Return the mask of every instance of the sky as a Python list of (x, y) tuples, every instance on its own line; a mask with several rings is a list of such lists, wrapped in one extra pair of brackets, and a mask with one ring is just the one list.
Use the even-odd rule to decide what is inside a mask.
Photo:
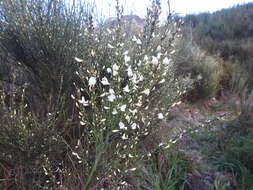
[[(171, 10), (175, 12), (176, 13), (183, 15), (192, 13), (209, 12), (213, 12), (219, 10), (223, 8), (228, 8), (236, 5), (245, 3), (249, 2), (253, 2), (253, 0), (170, 0), (171, 8)], [(124, 14), (135, 14), (143, 18), (146, 14), (146, 9), (150, 4), (150, 0), (119, 0), (120, 4), (124, 5), (125, 9)], [(94, 0), (95, 3), (97, 7), (97, 10), (98, 14), (104, 13), (101, 15), (106, 18), (115, 16), (115, 0)], [(167, 0), (161, 0), (163, 12), (162, 17), (166, 17), (166, 15), (168, 12)]]

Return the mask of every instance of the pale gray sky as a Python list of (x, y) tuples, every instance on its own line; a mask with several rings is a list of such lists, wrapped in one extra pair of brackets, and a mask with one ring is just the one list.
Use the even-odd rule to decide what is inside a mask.
[[(249, 2), (253, 2), (253, 0), (198, 0), (170, 0), (172, 10), (183, 15), (191, 13), (196, 13), (209, 11), (210, 12), (216, 11), (225, 8), (231, 7), (238, 4), (241, 4)], [(122, 5), (124, 5), (125, 9), (125, 14), (129, 14), (131, 13), (136, 14), (142, 17), (144, 17), (146, 13), (146, 9), (149, 4), (150, 6), (150, 0), (119, 0)], [(106, 18), (115, 16), (115, 0), (91, 0), (96, 3), (98, 12), (102, 12), (103, 14)], [(165, 16), (168, 11), (167, 0), (161, 0), (162, 4), (163, 12), (163, 16)]]

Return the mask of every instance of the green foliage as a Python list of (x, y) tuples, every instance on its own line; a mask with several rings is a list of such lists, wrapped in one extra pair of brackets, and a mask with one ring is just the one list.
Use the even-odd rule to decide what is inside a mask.
[(238, 180), (238, 189), (242, 189), (249, 190), (252, 188), (253, 184), (253, 178), (252, 151), (253, 153), (252, 147), (253, 145), (252, 136), (244, 137), (245, 136), (241, 136), (237, 137), (233, 137), (229, 139), (223, 145), (222, 143), (222, 148), (219, 160), (216, 160), (216, 164), (220, 167), (218, 168), (224, 170), (234, 173), (233, 174)]
[(193, 89), (187, 92), (184, 96), (186, 96), (186, 99), (192, 102), (202, 99), (215, 94), (220, 87), (220, 83), (223, 72), (223, 69), (218, 59), (213, 56), (207, 54), (191, 41), (190, 42), (186, 39), (181, 39), (178, 43), (176, 47), (177, 51), (173, 58), (175, 62), (177, 75), (185, 76), (189, 75), (194, 81), (193, 85)]
[(151, 189), (154, 190), (173, 190), (178, 189), (182, 190), (186, 188), (187, 174), (191, 171), (191, 167), (190, 163), (186, 160), (184, 155), (182, 152), (176, 151), (171, 147), (168, 149), (161, 150), (156, 154), (152, 154), (149, 163), (146, 167), (141, 168), (138, 172), (138, 174), (141, 180), (140, 189), (147, 190)]
[(237, 181), (236, 185), (236, 189), (240, 189), (251, 190), (253, 185), (252, 181), (253, 177), (252, 152), (253, 154), (252, 148), (253, 146), (252, 135), (249, 131), (249, 128), (242, 126), (238, 120), (223, 124), (225, 126), (218, 126), (214, 127), (210, 126), (210, 130), (196, 134), (195, 134), (194, 138), (201, 143), (202, 147), (198, 147), (209, 160), (211, 164), (221, 171), (229, 172), (235, 177)]
[[(65, 94), (69, 95), (73, 88), (72, 84), (74, 80), (74, 73), (78, 69), (73, 59), (74, 56), (79, 56), (85, 52), (85, 42), (83, 33), (86, 26), (88, 15), (88, 11), (83, 4), (79, 3), (72, 6), (71, 7), (67, 1), (51, 0), (44, 1), (40, 0), (27, 0), (23, 1), (19, 0), (10, 1), (0, 0), (0, 42), (1, 52), (5, 53), (6, 59), (9, 65), (18, 69), (18, 81), (25, 81), (18, 85), (22, 85), (26, 82), (31, 91), (39, 97), (38, 101), (45, 105), (49, 103), (48, 97), (58, 97), (58, 94)], [(14, 61), (8, 61), (9, 58)], [(29, 102), (32, 102), (31, 97)], [(54, 103), (55, 100), (50, 103)]]

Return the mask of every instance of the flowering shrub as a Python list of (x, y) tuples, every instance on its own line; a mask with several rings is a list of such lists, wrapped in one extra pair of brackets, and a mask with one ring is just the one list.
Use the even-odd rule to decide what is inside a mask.
[(80, 69), (76, 74), (83, 80), (82, 89), (76, 84), (77, 94), (72, 96), (79, 111), (80, 124), (84, 130), (79, 147), (83, 152), (77, 156), (88, 171), (86, 186), (96, 177), (100, 179), (114, 172), (122, 174), (135, 169), (135, 161), (143, 157), (144, 153), (137, 148), (140, 141), (157, 127), (159, 122), (168, 116), (167, 112), (170, 105), (179, 99), (180, 95), (191, 82), (187, 79), (175, 78), (174, 65), (171, 60), (171, 56), (175, 51), (173, 47), (176, 39), (180, 37), (178, 33), (180, 23), (177, 23), (170, 19), (163, 25), (159, 26), (160, 3), (154, 1), (146, 19), (146, 24), (144, 30), (132, 35), (128, 34), (120, 28), (122, 16), (118, 15), (118, 26), (102, 31), (91, 30), (87, 32), (87, 37), (89, 41), (88, 54), (83, 57), (74, 58), (80, 65)]

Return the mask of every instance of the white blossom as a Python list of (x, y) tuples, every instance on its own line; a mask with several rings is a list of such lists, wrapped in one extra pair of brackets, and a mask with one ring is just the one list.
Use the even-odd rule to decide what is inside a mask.
[(107, 78), (105, 77), (103, 77), (101, 83), (104, 85), (110, 85), (110, 83), (109, 83)]
[(94, 77), (90, 77), (89, 81), (88, 82), (89, 87), (90, 86), (94, 86), (96, 83), (96, 78)]
[(146, 61), (146, 63), (149, 59), (147, 55), (144, 56), (144, 61)]
[(127, 106), (125, 104), (121, 106), (120, 109), (122, 112), (125, 112)]
[(129, 62), (131, 58), (127, 55), (124, 56), (125, 63), (128, 63)]
[(111, 102), (113, 102), (116, 98), (117, 97), (113, 94), (111, 94), (108, 96), (108, 100)]
[(108, 44), (108, 46), (111, 50), (112, 49), (114, 48), (115, 47), (110, 44)]
[(163, 54), (162, 53), (158, 53), (157, 56), (158, 59), (160, 59)]
[(135, 123), (134, 122), (131, 126), (131, 127), (134, 131), (137, 127), (137, 124)]
[(155, 65), (157, 65), (159, 62), (158, 58), (154, 56), (152, 56), (152, 63)]
[(133, 72), (130, 66), (129, 68), (128, 66), (127, 73), (130, 78), (133, 76)]
[(169, 65), (170, 63), (170, 61), (166, 56), (163, 61), (164, 66), (165, 65)]
[(134, 115), (138, 112), (137, 109), (132, 110), (130, 109), (129, 109), (130, 113), (132, 113)]
[(113, 109), (112, 114), (115, 115), (118, 113), (116, 109)]
[(123, 140), (127, 140), (128, 138), (129, 137), (125, 134), (123, 134), (122, 138)]
[(128, 122), (130, 121), (130, 118), (127, 114), (126, 117), (125, 117)]
[(172, 55), (177, 51), (174, 50), (169, 53)]
[(165, 82), (165, 79), (163, 79), (158, 83), (161, 84)]
[(107, 73), (112, 73), (112, 69), (110, 68), (108, 68), (106, 69)]
[(137, 43), (139, 45), (142, 43), (140, 39), (138, 37), (137, 39), (135, 35), (133, 38), (133, 41)]
[(127, 130), (127, 126), (126, 128), (125, 125), (123, 122), (119, 122), (119, 128), (123, 130)]
[(143, 75), (139, 75), (139, 81), (143, 81), (144, 79)]
[(79, 100), (77, 101), (84, 106), (88, 106), (89, 104), (87, 99), (86, 101), (83, 95), (82, 98)]
[(71, 93), (71, 98), (75, 100), (75, 96), (72, 94)]
[(157, 48), (157, 52), (160, 52), (161, 51), (161, 47), (160, 44)]
[(143, 94), (148, 95), (150, 94), (150, 90), (149, 89), (145, 89), (147, 90), (142, 91)]
[(109, 91), (110, 94), (115, 94), (114, 90), (110, 88)]
[(93, 49), (91, 52), (92, 57), (96, 56), (95, 55), (95, 51)]
[(72, 155), (76, 156), (80, 161), (81, 157), (75, 152), (72, 152)]
[(164, 119), (164, 117), (162, 113), (159, 113), (158, 115), (158, 119)]
[(139, 45), (143, 44), (142, 43), (140, 39), (137, 39), (136, 43)]
[(80, 120), (80, 125), (84, 126), (85, 124), (85, 122), (81, 121)]
[(83, 62), (85, 60), (75, 57), (75, 59), (74, 57), (75, 61), (77, 61), (79, 63)]
[(202, 79), (202, 75), (200, 73), (197, 77), (198, 80), (201, 80)]
[(118, 65), (114, 64), (113, 67), (113, 76), (117, 76), (118, 75), (119, 67)]
[(129, 86), (128, 85), (124, 87), (123, 90), (125, 92), (130, 92)]

